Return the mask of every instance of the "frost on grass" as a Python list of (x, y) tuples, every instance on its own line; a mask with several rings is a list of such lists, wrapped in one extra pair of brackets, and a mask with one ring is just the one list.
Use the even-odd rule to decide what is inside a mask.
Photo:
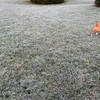
[(100, 40), (100, 35), (92, 37), (88, 35), (95, 22), (95, 12), (97, 13), (96, 17), (100, 20), (100, 14), (99, 9), (95, 9), (91, 4), (78, 5), (70, 5), (46, 6), (20, 5), (21, 6), (10, 4), (0, 4), (3, 9), (0, 8), (0, 16), (1, 20), (0, 27), (0, 100), (99, 100), (100, 96), (100, 46), (99, 48)]
[[(20, 41), (19, 45), (20, 46), (15, 49), (15, 45), (12, 45), (12, 50), (10, 53), (9, 51), (10, 48), (7, 49), (8, 51), (5, 52), (4, 57), (2, 54), (2, 60), (1, 64), (0, 81), (0, 96), (1, 100), (4, 99), (11, 100), (9, 99), (16, 100), (67, 100), (65, 99), (74, 100), (78, 100), (81, 98), (82, 100), (87, 99), (99, 100), (100, 83), (99, 62), (99, 56), (92, 57), (91, 55), (86, 55), (89, 53), (88, 48), (90, 51), (90, 48), (84, 44), (75, 48), (75, 46), (73, 42), (68, 39), (66, 40), (67, 46), (65, 46), (65, 42), (64, 38), (65, 38), (62, 34), (61, 36), (63, 37), (58, 38), (59, 40), (59, 45), (58, 43), (58, 39), (54, 40), (55, 36), (50, 36), (54, 41), (55, 44), (49, 45), (45, 43), (49, 40), (42, 41), (45, 36), (42, 37), (38, 40), (33, 39), (31, 44), (30, 42), (29, 44), (22, 47), (22, 41)], [(50, 39), (48, 43), (51, 43), (51, 38), (48, 39)], [(15, 38), (17, 42), (17, 40), (19, 38)], [(83, 53), (87, 53), (84, 56)], [(35, 45), (35, 41), (37, 41), (36, 43)], [(9, 43), (8, 46), (9, 48)]]

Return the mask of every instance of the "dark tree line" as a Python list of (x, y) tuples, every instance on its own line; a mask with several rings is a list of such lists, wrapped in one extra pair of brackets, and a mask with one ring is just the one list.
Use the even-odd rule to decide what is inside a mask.
[(33, 3), (38, 4), (54, 4), (63, 3), (65, 1), (63, 0), (29, 0)]
[[(29, 0), (33, 3), (38, 4), (55, 4), (62, 3), (66, 0)], [(95, 4), (96, 6), (100, 6), (100, 0), (95, 0)]]
[(100, 0), (95, 0), (95, 2), (96, 6), (100, 6)]

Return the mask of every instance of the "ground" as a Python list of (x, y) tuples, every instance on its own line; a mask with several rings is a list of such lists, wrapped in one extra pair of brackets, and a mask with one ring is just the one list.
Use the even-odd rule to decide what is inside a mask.
[(95, 25), (95, 21), (98, 20), (100, 23), (100, 8), (94, 7), (94, 0), (70, 0), (62, 4), (56, 5), (38, 5), (32, 4), (28, 1), (24, 0), (0, 0), (0, 100), (100, 100), (100, 41), (100, 35), (94, 36), (90, 35)]

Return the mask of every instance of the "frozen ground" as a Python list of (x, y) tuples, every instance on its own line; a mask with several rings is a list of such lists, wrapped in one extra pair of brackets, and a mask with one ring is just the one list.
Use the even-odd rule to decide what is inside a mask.
[(100, 23), (100, 8), (95, 8), (93, 0), (71, 0), (65, 3), (57, 5), (38, 5), (30, 4), (29, 1), (21, 0), (0, 0), (0, 100), (100, 100), (100, 41), (100, 35), (94, 36), (89, 36), (95, 24), (95, 20), (98, 20)]

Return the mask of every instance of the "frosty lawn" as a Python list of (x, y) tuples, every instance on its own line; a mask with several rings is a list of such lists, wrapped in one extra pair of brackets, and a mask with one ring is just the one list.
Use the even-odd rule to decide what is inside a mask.
[(100, 98), (100, 39), (100, 35), (91, 37), (90, 34), (95, 24), (96, 20), (100, 21), (100, 8), (96, 8), (93, 3), (93, 0), (86, 0), (82, 2), (79, 0), (71, 0), (64, 4), (43, 6), (39, 5), (33, 5), (28, 3), (24, 0), (13, 1), (9, 0), (1, 0), (0, 3), (0, 100), (99, 100)]

